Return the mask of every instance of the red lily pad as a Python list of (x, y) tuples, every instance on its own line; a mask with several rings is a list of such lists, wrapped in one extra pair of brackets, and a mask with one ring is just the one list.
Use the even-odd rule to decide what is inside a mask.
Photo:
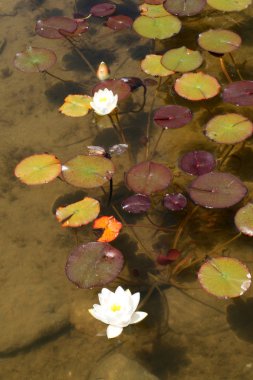
[(147, 38), (156, 39), (164, 39), (169, 38), (176, 34), (180, 32), (181, 26), (181, 21), (175, 16), (170, 15), (156, 18), (152, 18), (145, 16), (141, 16), (136, 19), (133, 24), (134, 30), (140, 35)]
[(175, 90), (178, 95), (189, 100), (196, 101), (205, 100), (211, 98), (215, 96), (219, 93), (220, 89), (220, 85), (216, 79), (216, 78), (202, 72), (196, 73), (187, 73), (183, 75), (178, 79), (176, 81), (175, 86)]
[(131, 29), (133, 22), (133, 21), (129, 16), (123, 15), (116, 15), (118, 16), (113, 16), (109, 17), (105, 25), (111, 29), (118, 31), (126, 29)]
[(240, 47), (242, 41), (239, 35), (229, 30), (219, 29), (212, 29), (207, 31), (200, 34), (198, 40), (198, 44), (204, 49), (210, 52), (221, 54), (229, 53), (235, 50)]
[(149, 195), (155, 192), (161, 191), (167, 188), (170, 183), (172, 178), (172, 174), (170, 170), (166, 166), (150, 161), (145, 161), (134, 166), (130, 169), (126, 175), (126, 182), (128, 187), (135, 192), (140, 194)]
[(60, 39), (64, 38), (64, 34), (66, 35), (71, 34), (75, 32), (78, 26), (77, 22), (73, 19), (67, 17), (59, 16), (54, 16), (44, 20), (39, 20), (37, 21), (35, 29), (36, 33), (42, 37), (52, 39)]
[(164, 207), (171, 211), (180, 211), (184, 209), (187, 205), (187, 200), (185, 196), (183, 194), (179, 193), (174, 193), (172, 194), (166, 194), (163, 200), (163, 203)]
[(15, 171), (15, 176), (21, 180), (24, 183), (28, 185), (35, 185), (44, 184), (49, 182), (53, 180), (60, 174), (61, 170), (61, 164), (59, 160), (53, 155), (45, 154), (35, 154), (24, 159), (16, 166)]
[(129, 213), (137, 214), (145, 212), (147, 212), (151, 206), (151, 201), (149, 197), (149, 196), (141, 194), (135, 194), (125, 199), (121, 204), (121, 206), (123, 210)]
[(198, 176), (211, 172), (215, 168), (216, 164), (215, 158), (214, 157), (210, 152), (204, 151), (192, 151), (187, 153), (182, 157), (180, 161), (179, 166), (183, 171), (192, 175)]
[(247, 189), (240, 179), (233, 175), (229, 173), (215, 172), (211, 172), (198, 177), (190, 184), (189, 189), (189, 193), (191, 198), (195, 203), (207, 208), (225, 208), (230, 207), (241, 201), (247, 193)]
[(253, 205), (252, 203), (248, 203), (243, 207), (238, 210), (235, 216), (235, 224), (239, 231), (243, 233), (244, 235), (253, 236)]
[(202, 12), (202, 11), (205, 7), (206, 4), (206, 0), (166, 0), (164, 4), (165, 9), (169, 12), (173, 14), (181, 17), (188, 16), (194, 16)]
[(131, 91), (131, 87), (126, 83), (122, 80), (118, 79), (110, 79), (98, 83), (98, 84), (94, 86), (92, 90), (92, 94), (94, 95), (94, 93), (101, 89), (102, 90), (107, 89), (112, 91), (114, 95), (118, 94), (118, 101), (122, 100), (126, 98), (130, 95)]
[(203, 58), (200, 52), (191, 50), (183, 46), (183, 47), (172, 49), (168, 51), (162, 56), (161, 63), (163, 66), (169, 70), (172, 70), (178, 72), (187, 72), (192, 71), (196, 69), (202, 64), (203, 60)]
[(44, 48), (38, 48), (30, 46), (24, 51), (17, 53), (14, 60), (14, 66), (19, 70), (23, 72), (42, 72), (47, 70), (55, 64), (57, 60), (55, 53), (51, 50)]
[(77, 187), (88, 188), (93, 188), (101, 186), (112, 178), (115, 170), (114, 166), (111, 160), (106, 158), (102, 156), (93, 156), (79, 155), (65, 163), (62, 167), (62, 174), (65, 181), (70, 184)]
[(166, 106), (163, 106), (156, 110), (154, 114), (154, 118), (153, 119), (156, 124), (157, 125), (165, 129), (173, 129), (180, 128), (191, 122), (193, 116), (191, 110), (186, 107), (175, 105), (170, 105)]
[(116, 6), (114, 3), (110, 3), (106, 2), (104, 3), (100, 3), (95, 5), (90, 9), (90, 13), (92, 16), (99, 17), (103, 17), (112, 15), (116, 10)]
[(118, 276), (122, 269), (124, 261), (122, 253), (118, 250), (107, 243), (99, 242), (89, 242), (91, 243), (81, 245), (75, 248), (70, 254), (66, 264), (65, 271), (68, 279), (80, 288), (89, 289), (95, 287), (102, 286), (111, 282)]
[(225, 87), (222, 94), (223, 101), (226, 102), (231, 103), (238, 106), (252, 106), (253, 104), (253, 81), (252, 81), (242, 80), (244, 81), (239, 81), (231, 83), (226, 86)]

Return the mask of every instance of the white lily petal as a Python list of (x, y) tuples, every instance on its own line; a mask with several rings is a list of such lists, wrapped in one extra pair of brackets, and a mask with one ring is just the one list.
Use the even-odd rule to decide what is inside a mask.
[(109, 290), (110, 289), (104, 288), (100, 291), (102, 292), (98, 294), (99, 301), (101, 305), (106, 304), (108, 303), (110, 299), (113, 295), (114, 293)]
[(122, 333), (123, 329), (124, 328), (116, 326), (110, 325), (107, 328), (107, 335), (108, 339), (114, 338), (118, 336)]
[(131, 310), (133, 313), (136, 309), (140, 301), (140, 293), (138, 292), (134, 294), (131, 297), (131, 306), (132, 306)]
[(130, 324), (134, 324), (138, 323), (144, 319), (148, 314), (149, 313), (139, 311), (137, 312), (135, 312), (132, 317), (130, 321)]

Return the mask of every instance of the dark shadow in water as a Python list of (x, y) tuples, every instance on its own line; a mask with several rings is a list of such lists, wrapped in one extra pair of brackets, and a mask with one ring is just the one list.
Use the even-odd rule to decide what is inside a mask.
[(68, 81), (66, 82), (59, 82), (55, 84), (49, 88), (45, 91), (45, 94), (48, 100), (51, 104), (56, 104), (54, 105), (59, 106), (63, 104), (65, 97), (66, 97), (70, 94), (82, 94), (86, 93), (86, 91), (84, 87), (77, 83), (72, 81)]
[(129, 53), (132, 59), (135, 60), (143, 60), (147, 54), (151, 54), (151, 51), (150, 46), (151, 46), (150, 42), (146, 42), (148, 43), (138, 45), (134, 47), (129, 49)]
[(73, 193), (64, 194), (56, 199), (52, 207), (52, 213), (55, 214), (58, 207), (64, 207), (70, 204), (80, 201), (86, 196), (88, 195), (87, 192), (85, 192), (81, 190), (80, 190)]
[(239, 338), (248, 342), (253, 343), (253, 297), (244, 300), (240, 298), (235, 298), (232, 303), (227, 308), (227, 320), (231, 328)]
[(64, 12), (60, 9), (58, 8), (55, 8), (51, 9), (44, 9), (42, 13), (37, 17), (37, 21), (39, 19), (44, 19), (55, 16), (65, 16)]
[(236, 173), (240, 173), (240, 179), (243, 181), (252, 181), (253, 165), (253, 152), (252, 148), (246, 148), (245, 146), (245, 148), (237, 153), (232, 154), (228, 161), (227, 160), (226, 167), (227, 171), (234, 172), (236, 175)]

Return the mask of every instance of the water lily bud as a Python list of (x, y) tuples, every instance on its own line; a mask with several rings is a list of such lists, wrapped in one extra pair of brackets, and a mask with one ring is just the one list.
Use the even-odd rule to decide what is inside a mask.
[(99, 66), (96, 74), (98, 79), (102, 81), (105, 80), (107, 80), (110, 76), (109, 68), (108, 67), (105, 62), (101, 62)]

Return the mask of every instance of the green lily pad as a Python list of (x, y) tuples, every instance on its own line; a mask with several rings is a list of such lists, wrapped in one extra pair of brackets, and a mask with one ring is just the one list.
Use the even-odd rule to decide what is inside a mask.
[(239, 35), (229, 30), (218, 29), (216, 30), (211, 29), (207, 31), (200, 34), (198, 39), (198, 43), (202, 48), (206, 50), (214, 53), (223, 54), (231, 52), (235, 50), (240, 47), (242, 41)]
[(138, 17), (134, 22), (133, 25), (134, 30), (140, 35), (147, 38), (156, 39), (164, 39), (168, 38), (180, 32), (181, 26), (181, 21), (175, 16), (170, 15), (162, 17), (154, 18), (143, 16)]
[(107, 243), (99, 242), (89, 242), (91, 243), (81, 245), (75, 248), (70, 254), (66, 264), (65, 271), (68, 279), (80, 288), (88, 289), (99, 286), (102, 286), (114, 280), (118, 276), (122, 269), (124, 262), (123, 256), (121, 252)]
[(176, 81), (175, 86), (175, 90), (177, 94), (186, 99), (194, 101), (205, 100), (211, 98), (215, 96), (219, 93), (221, 87), (216, 78), (202, 72), (196, 73), (187, 73), (183, 75), (178, 79)]
[(238, 230), (244, 234), (249, 236), (253, 236), (253, 205), (252, 203), (248, 203), (248, 204), (238, 210), (235, 216), (235, 223)]
[(55, 179), (61, 172), (61, 164), (59, 160), (53, 155), (45, 154), (35, 154), (24, 159), (16, 166), (15, 171), (15, 176), (21, 180), (24, 183), (28, 185), (35, 185), (44, 184), (49, 182)]
[(163, 77), (168, 76), (174, 74), (174, 71), (169, 70), (164, 67), (161, 63), (161, 61), (162, 55), (149, 54), (151, 55), (146, 55), (145, 59), (141, 61), (141, 68), (145, 73), (150, 75)]
[(56, 63), (57, 59), (56, 55), (52, 50), (44, 48), (38, 48), (30, 46), (24, 51), (17, 53), (14, 60), (14, 66), (19, 70), (23, 72), (42, 72), (49, 69), (51, 67)]
[(139, 6), (139, 9), (141, 13), (141, 15), (153, 18), (167, 16), (171, 14), (167, 12), (163, 6), (163, 4), (156, 5), (145, 3), (144, 3)]
[(88, 188), (93, 188), (101, 186), (109, 180), (111, 179), (114, 173), (115, 169), (112, 161), (102, 156), (93, 156), (79, 155), (74, 158), (70, 160), (62, 166), (62, 174), (65, 181), (70, 184), (77, 187)]
[(98, 201), (94, 199), (89, 197), (85, 197), (82, 201), (76, 202), (65, 207), (59, 207), (56, 211), (56, 217), (59, 222), (63, 222), (62, 225), (64, 227), (79, 227), (87, 224), (91, 222), (96, 219), (100, 211), (100, 205)]
[(240, 11), (247, 8), (252, 2), (252, 0), (207, 0), (208, 5), (215, 9), (222, 11)]
[(161, 63), (163, 66), (169, 70), (171, 70), (179, 72), (185, 72), (192, 71), (199, 67), (202, 63), (203, 62), (203, 58), (200, 52), (199, 51), (195, 51), (188, 49), (184, 46), (176, 49), (172, 49), (168, 51), (162, 56)]
[(226, 257), (221, 257), (217, 258), (212, 258), (202, 265), (198, 273), (198, 279), (202, 287), (209, 293), (217, 297), (226, 299), (231, 298), (238, 297), (244, 294), (249, 288), (251, 284), (251, 275), (247, 267), (243, 263), (238, 260), (234, 258)]
[(220, 115), (216, 116), (209, 121), (206, 126), (205, 131), (207, 137), (214, 141), (218, 143), (227, 144), (235, 144), (245, 140), (252, 135), (253, 131), (253, 125), (251, 121), (242, 115), (233, 113), (228, 113), (230, 114)]

